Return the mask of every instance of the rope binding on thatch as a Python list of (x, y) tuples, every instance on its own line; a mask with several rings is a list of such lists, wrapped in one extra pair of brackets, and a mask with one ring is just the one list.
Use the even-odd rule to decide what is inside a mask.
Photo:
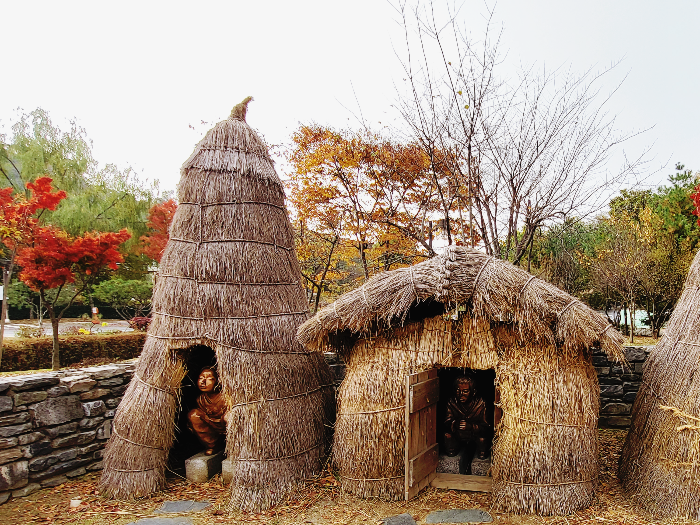
[(557, 426), (572, 428), (591, 428), (591, 425), (581, 425), (560, 423), (541, 421), (525, 418), (504, 410), (503, 409), (500, 404), (498, 405), (494, 405), (502, 409), (503, 415), (507, 415), (516, 419), (540, 425)]
[(389, 408), (370, 411), (346, 412), (339, 412), (336, 416), (342, 416), (340, 415), (346, 416), (357, 415), (370, 414), (374, 414), (384, 412), (393, 411), (401, 409), (404, 409), (406, 405), (402, 405)]
[(526, 282), (521, 289), (519, 294), (518, 297), (518, 302), (519, 302), (523, 295), (525, 290), (530, 283), (536, 278), (533, 274)]
[(284, 456), (268, 458), (235, 458), (234, 461), (252, 461), (250, 462), (259, 461), (274, 461), (296, 457), (306, 453), (319, 447), (324, 446), (324, 441), (317, 444), (300, 452), (293, 454)]
[(483, 265), (479, 269), (479, 273), (477, 273), (473, 283), (472, 284), (472, 291), (471, 296), (474, 296), (474, 292), (476, 292), (476, 286), (479, 282), (479, 277), (481, 277), (481, 272), (483, 272), (489, 264), (490, 262), (495, 260), (495, 257), (489, 257)]
[(234, 239), (213, 239), (196, 241), (182, 238), (171, 237), (171, 240), (180, 242), (200, 245), (202, 244), (225, 243), (231, 243), (235, 242), (240, 243), (248, 243), (266, 245), (273, 246), (284, 250), (290, 252), (294, 250), (294, 247), (286, 247), (274, 242), (263, 241), (257, 240), (236, 238)]
[(213, 316), (201, 317), (181, 316), (173, 314), (170, 314), (163, 312), (152, 311), (152, 313), (166, 317), (182, 319), (202, 321), (207, 320), (242, 320), (257, 319), (263, 317), (277, 317), (282, 316), (305, 315), (309, 312), (306, 311), (287, 312), (264, 314), (260, 314), (249, 316)]
[(232, 405), (228, 408), (233, 408), (241, 406), (245, 406), (262, 403), (285, 400), (299, 397), (303, 397), (321, 390), (325, 388), (333, 387), (336, 385), (333, 383), (322, 385), (314, 389), (301, 393), (288, 396), (268, 399), (264, 399), (256, 400)]
[(142, 447), (149, 448), (157, 450), (167, 450), (163, 447), (159, 447), (141, 443), (136, 442), (128, 439), (119, 434), (116, 430), (116, 427), (113, 426), (112, 431), (112, 433), (120, 439), (131, 444)]
[(597, 337), (598, 337), (598, 339), (602, 338), (602, 337), (609, 329), (613, 327), (613, 326), (614, 325), (610, 324), (600, 332)]
[(382, 481), (394, 479), (404, 478), (405, 476), (403, 475), (387, 477), (377, 478), (355, 478), (344, 475), (340, 475), (341, 479), (346, 479), (354, 481)]
[(159, 387), (156, 386), (143, 380), (138, 374), (134, 374), (134, 377), (141, 383), (151, 388), (165, 393), (171, 396), (176, 397), (175, 393), (173, 391)]
[(116, 472), (144, 472), (156, 470), (158, 469), (154, 466), (153, 468), (141, 469), (124, 469), (112, 468), (110, 469)]
[(567, 310), (575, 304), (579, 302), (577, 299), (574, 299), (565, 306), (557, 315), (557, 317), (561, 317)]
[(180, 202), (179, 205), (190, 205), (202, 207), (219, 206), (223, 206), (243, 204), (254, 204), (268, 206), (273, 207), (277, 209), (286, 211), (286, 207), (269, 202), (261, 201), (243, 200), (238, 201), (227, 201), (207, 203), (187, 202)]
[(412, 287), (413, 292), (417, 302), (418, 300), (419, 302), (419, 298), (413, 272), (413, 266), (409, 266), (409, 273), (411, 281)]
[(253, 282), (231, 281), (217, 281), (201, 280), (196, 277), (183, 276), (171, 274), (160, 274), (158, 278), (170, 278), (194, 281), (197, 284), (235, 285), (238, 286), (287, 286), (299, 284), (302, 281), (272, 282)]
[(551, 487), (556, 486), (577, 484), (592, 483), (598, 479), (596, 478), (586, 480), (572, 481), (552, 483), (527, 483), (514, 481), (504, 480), (499, 480), (499, 483), (504, 483), (514, 485), (522, 486), (543, 487)]

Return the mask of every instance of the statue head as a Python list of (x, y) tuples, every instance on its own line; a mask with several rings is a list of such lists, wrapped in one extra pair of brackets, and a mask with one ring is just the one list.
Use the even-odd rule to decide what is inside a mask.
[(476, 392), (476, 387), (474, 379), (472, 377), (464, 375), (460, 375), (453, 381), (453, 391), (455, 396), (460, 403), (467, 403)]
[(204, 393), (212, 393), (217, 389), (218, 385), (218, 375), (215, 367), (204, 367), (200, 372), (197, 383), (199, 390)]

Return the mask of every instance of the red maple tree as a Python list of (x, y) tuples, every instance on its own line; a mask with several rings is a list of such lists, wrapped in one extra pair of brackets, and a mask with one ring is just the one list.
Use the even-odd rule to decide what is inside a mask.
[(0, 189), (0, 241), (8, 248), (9, 256), (4, 266), (3, 277), (2, 309), (0, 320), (0, 363), (2, 358), (2, 353), (4, 333), (4, 324), (7, 317), (7, 291), (15, 264), (15, 260), (18, 250), (30, 243), (39, 224), (39, 219), (44, 210), (55, 210), (62, 199), (66, 198), (66, 193), (62, 191), (54, 191), (52, 187), (52, 179), (48, 177), (41, 177), (32, 182), (26, 183), (27, 193), (13, 193), (13, 188), (9, 187)]
[(156, 262), (160, 262), (164, 250), (167, 244), (169, 237), (169, 228), (177, 208), (177, 204), (173, 198), (168, 201), (154, 205), (149, 209), (148, 219), (146, 225), (153, 231), (145, 235), (141, 236), (140, 240), (142, 244), (141, 252)]
[(700, 184), (694, 189), (694, 192), (689, 196), (695, 205), (696, 210), (691, 213), (699, 217), (697, 222), (700, 227)]
[[(72, 237), (62, 230), (53, 226), (35, 227), (31, 245), (23, 248), (17, 253), (17, 263), (22, 269), (19, 274), (19, 278), (32, 289), (39, 293), (51, 319), (53, 338), (52, 369), (58, 369), (60, 365), (58, 330), (60, 320), (79, 295), (95, 282), (108, 269), (117, 269), (117, 263), (122, 262), (123, 258), (117, 247), (132, 236), (124, 229), (118, 232), (88, 233), (78, 237)], [(57, 308), (61, 291), (69, 284), (74, 285), (70, 298), (62, 309)], [(46, 294), (49, 289), (55, 291), (50, 297)]]

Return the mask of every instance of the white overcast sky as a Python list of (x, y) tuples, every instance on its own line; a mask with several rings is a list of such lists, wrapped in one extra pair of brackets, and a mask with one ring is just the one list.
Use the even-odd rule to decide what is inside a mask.
[[(142, 1), (98, 2), (0, 0), (3, 80), (0, 84), (0, 126), (6, 130), (21, 108), (27, 112), (39, 107), (48, 111), (55, 123), (63, 127), (71, 117), (87, 130), (97, 161), (132, 167), (148, 179), (159, 179), (163, 190), (174, 190), (179, 178), (179, 168), (211, 124), (227, 117), (232, 106), (249, 94), (256, 98), (249, 108), (248, 122), (272, 143), (285, 143), (299, 123), (315, 122), (336, 127), (357, 126), (358, 103), (365, 120), (376, 127), (396, 121), (391, 109), (402, 74), (396, 51), (403, 52), (404, 43), (396, 12), (386, 0), (318, 1)], [(563, 66), (580, 72), (592, 66), (600, 69), (621, 60), (611, 80), (628, 77), (609, 105), (623, 131), (654, 127), (628, 148), (635, 151), (653, 143), (650, 183), (662, 183), (677, 161), (700, 171), (700, 2), (696, 0), (587, 0), (500, 0), (495, 6), (494, 27), (503, 30), (502, 49), (508, 52), (504, 73), (514, 72), (518, 63), (535, 64), (552, 69)], [(484, 27), (485, 5), (482, 0), (461, 2), (460, 20), (478, 38)]]

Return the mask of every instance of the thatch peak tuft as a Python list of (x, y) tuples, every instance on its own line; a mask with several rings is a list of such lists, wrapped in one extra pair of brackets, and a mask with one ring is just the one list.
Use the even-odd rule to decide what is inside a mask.
[(232, 110), (229, 118), (232, 119), (240, 120), (244, 122), (246, 121), (246, 117), (247, 107), (249, 102), (253, 100), (253, 96), (248, 96), (240, 103), (235, 106)]

